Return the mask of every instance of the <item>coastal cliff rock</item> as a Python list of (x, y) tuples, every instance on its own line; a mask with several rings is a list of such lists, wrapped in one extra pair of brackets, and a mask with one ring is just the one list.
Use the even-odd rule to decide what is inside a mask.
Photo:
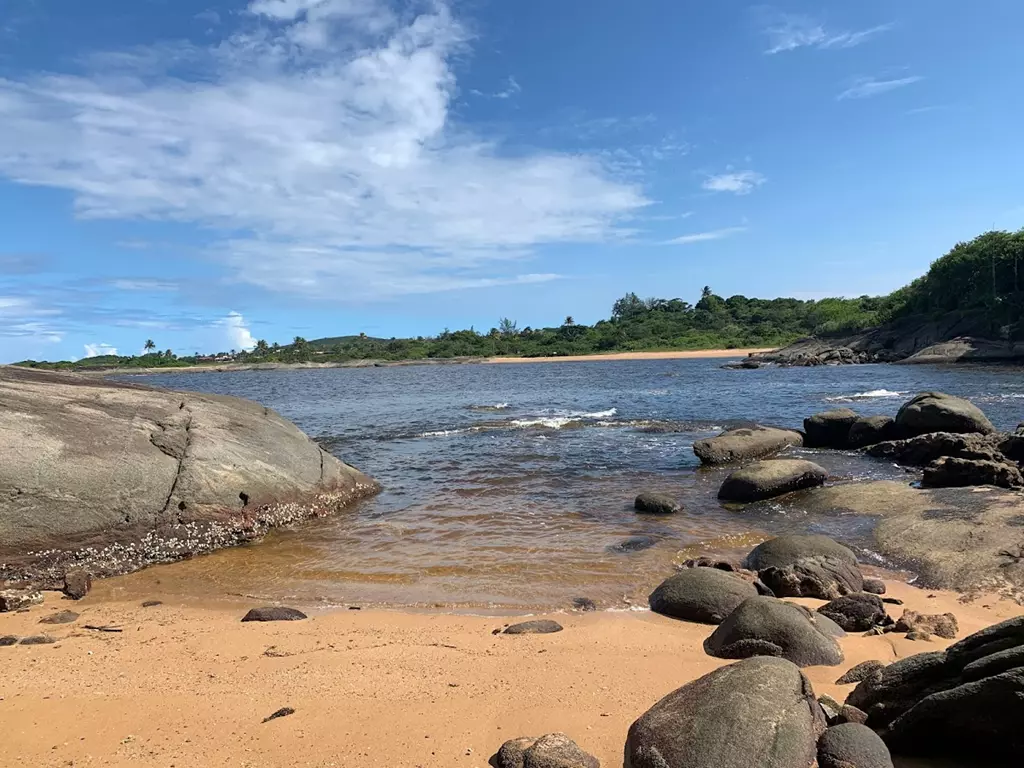
[(286, 419), (258, 404), (232, 397), (181, 393), (96, 378), (0, 366), (0, 564), (0, 579), (29, 575), (50, 582), (62, 580), (65, 572), (79, 565), (97, 576), (129, 571), (150, 563), (167, 561), (251, 539), (275, 525), (331, 513), (378, 488), (370, 478), (327, 453)]

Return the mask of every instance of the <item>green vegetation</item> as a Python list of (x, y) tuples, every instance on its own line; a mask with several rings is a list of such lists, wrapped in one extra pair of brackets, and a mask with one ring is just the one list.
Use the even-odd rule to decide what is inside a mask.
[(680, 299), (643, 299), (630, 292), (614, 303), (610, 318), (589, 326), (577, 324), (571, 315), (558, 327), (520, 329), (515, 320), (503, 318), (485, 334), (474, 330), (444, 331), (436, 336), (401, 339), (372, 338), (363, 334), (308, 341), (298, 336), (285, 346), (260, 340), (253, 351), (178, 358), (169, 351), (153, 353), (155, 342), (147, 339), (143, 356), (91, 358), (73, 363), (20, 363), (31, 367), (65, 369), (169, 367), (222, 362), (340, 362), (356, 360), (409, 360), (501, 356), (561, 356), (613, 352), (760, 347), (780, 346), (806, 335), (839, 336), (894, 322), (955, 316), (969, 319), (972, 333), (990, 338), (1024, 338), (1024, 275), (1019, 274), (1024, 260), (1024, 232), (990, 232), (956, 247), (932, 264), (927, 275), (885, 297), (831, 298), (814, 301), (719, 296), (706, 286), (695, 305)]

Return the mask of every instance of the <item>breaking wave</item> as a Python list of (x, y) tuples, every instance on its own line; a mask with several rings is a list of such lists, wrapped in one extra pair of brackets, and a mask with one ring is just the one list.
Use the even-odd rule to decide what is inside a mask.
[(892, 391), (884, 389), (877, 389), (850, 395), (846, 395), (823, 398), (828, 402), (852, 402), (862, 400), (885, 398), (894, 398), (906, 396), (909, 392), (899, 391)]

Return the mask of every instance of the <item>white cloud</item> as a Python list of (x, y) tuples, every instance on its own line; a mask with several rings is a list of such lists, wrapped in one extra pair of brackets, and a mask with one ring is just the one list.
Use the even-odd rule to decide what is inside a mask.
[(252, 335), (244, 318), (240, 313), (233, 311), (216, 323), (225, 330), (227, 342), (232, 349), (251, 351), (256, 345), (256, 340)]
[(219, 25), (221, 22), (221, 16), (216, 10), (208, 9), (193, 15), (194, 20), (205, 22), (212, 25)]
[(746, 231), (746, 227), (732, 227), (722, 229), (686, 235), (666, 241), (665, 245), (686, 245), (723, 239), (742, 232)]
[(870, 77), (860, 78), (851, 86), (837, 96), (837, 100), (858, 99), (869, 98), (919, 82), (924, 79), (919, 76), (909, 76), (904, 78), (885, 80), (880, 80)]
[(137, 278), (135, 279), (117, 279), (112, 281), (111, 284), (114, 288), (124, 291), (141, 291), (158, 292), (173, 291), (177, 289), (176, 284), (172, 282), (145, 278)]
[(85, 344), (84, 347), (85, 353), (83, 358), (89, 358), (110, 355), (118, 355), (118, 349), (106, 343), (96, 343), (94, 344)]
[(515, 78), (510, 76), (507, 80), (505, 88), (500, 91), (493, 93), (485, 93), (474, 88), (471, 92), (475, 95), (488, 98), (494, 98), (503, 100), (508, 99), (522, 91), (522, 87), (518, 83)]
[[(468, 34), (440, 0), (416, 17), (396, 15), (384, 0), (258, 0), (249, 4), (249, 26), (207, 50), (190, 46), (152, 48), (93, 58), (104, 68), (88, 75), (40, 74), (0, 82), (0, 173), (20, 183), (71, 190), (78, 216), (85, 218), (166, 220), (194, 224), (215, 235), (204, 254), (227, 268), (234, 280), (274, 291), (335, 300), (371, 300), (418, 292), (531, 281), (531, 274), (517, 264), (547, 244), (613, 241), (629, 233), (619, 225), (649, 203), (636, 183), (627, 183), (593, 156), (541, 151), (507, 154), (498, 141), (477, 135), (455, 121), (449, 109), (457, 87), (450, 61), (465, 51)], [(173, 74), (184, 70), (202, 73), (191, 81)]]
[(63, 340), (64, 331), (53, 324), (61, 314), (60, 310), (40, 306), (32, 299), (19, 296), (0, 296), (0, 338), (18, 338), (50, 343), (57, 343)]
[(769, 41), (768, 54), (776, 54), (795, 50), (805, 47), (813, 47), (818, 49), (845, 48), (855, 47), (881, 34), (894, 28), (893, 22), (857, 31), (829, 32), (823, 24), (809, 17), (800, 15), (776, 14), (763, 30)]
[(702, 185), (705, 190), (716, 192), (729, 192), (739, 195), (748, 194), (768, 180), (763, 175), (751, 170), (731, 172), (718, 175), (714, 175), (707, 178)]

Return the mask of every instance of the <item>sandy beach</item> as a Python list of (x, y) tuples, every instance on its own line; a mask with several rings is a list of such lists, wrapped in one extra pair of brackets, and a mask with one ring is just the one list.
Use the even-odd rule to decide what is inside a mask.
[[(0, 615), (0, 635), (51, 634), (56, 645), (1, 647), (0, 718), (4, 725), (0, 762), (4, 766), (345, 766), (351, 768), (484, 768), (497, 747), (509, 738), (564, 730), (608, 767), (620, 766), (627, 727), (663, 695), (727, 662), (704, 655), (701, 644), (713, 628), (635, 611), (553, 615), (566, 628), (562, 633), (540, 636), (494, 636), (510, 619), (439, 614), (366, 611), (313, 612), (307, 621), (261, 624), (238, 621), (251, 605), (209, 607), (171, 602), (143, 609), (138, 602), (107, 602), (91, 596), (76, 604), (50, 593), (44, 605), (23, 613)], [(840, 641), (847, 659), (842, 666), (806, 669), (816, 691), (843, 699), (853, 687), (833, 684), (852, 665), (868, 659), (890, 660), (944, 647), (949, 641), (913, 642), (892, 634), (870, 637), (851, 635)], [(904, 599), (906, 607), (930, 613), (953, 612), (959, 619), (962, 636), (1024, 611), (1018, 604), (982, 597), (964, 605), (954, 593), (922, 591), (906, 584), (889, 582), (889, 594)], [(64, 608), (82, 614), (73, 625), (39, 625), (39, 619)], [(296, 713), (263, 724), (263, 719), (285, 706)], [(108, 633), (83, 629), (84, 625), (117, 627), (124, 631)], [(889, 606), (897, 618), (903, 608)]]

